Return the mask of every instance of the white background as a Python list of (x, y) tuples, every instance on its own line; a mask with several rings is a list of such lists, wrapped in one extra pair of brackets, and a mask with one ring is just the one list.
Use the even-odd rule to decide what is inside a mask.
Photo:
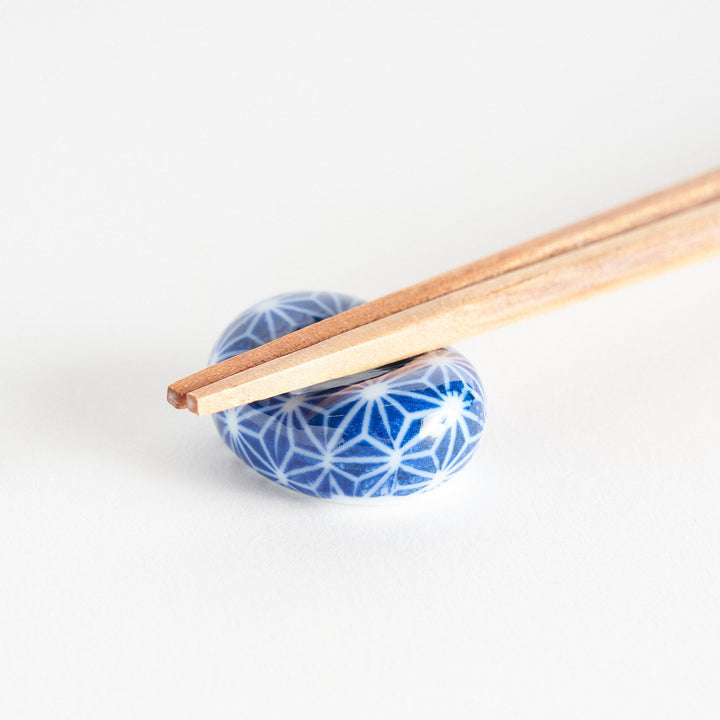
[(478, 453), (466, 471), (435, 492), (389, 508), (344, 507), (286, 492), (245, 468), (221, 443), (210, 421), (171, 409), (164, 401), (166, 384), (202, 366), (218, 333), (239, 310), (272, 294), (295, 289), (334, 289), (372, 298), (720, 164), (720, 7), (717, 2), (604, 2), (587, 11), (584, 3), (334, 2), (0, 2), (0, 241), (2, 245), (0, 393), (0, 718), (654, 718), (716, 718), (720, 713), (720, 261), (715, 260), (460, 344), (479, 369), (489, 396), (489, 423)]

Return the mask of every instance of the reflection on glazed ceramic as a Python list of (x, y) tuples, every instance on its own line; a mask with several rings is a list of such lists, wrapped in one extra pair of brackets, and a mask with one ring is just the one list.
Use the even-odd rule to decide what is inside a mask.
[[(442, 483), (470, 461), (485, 424), (485, 398), (477, 373), (467, 360), (454, 350), (444, 349), (363, 373), (214, 414), (216, 426), (226, 444), (256, 471), (282, 485), (314, 496), (345, 501), (374, 500), (426, 491)], [(212, 353), (210, 365), (359, 304), (359, 300), (341, 294), (304, 292), (281, 295), (253, 306), (235, 319), (220, 337)]]

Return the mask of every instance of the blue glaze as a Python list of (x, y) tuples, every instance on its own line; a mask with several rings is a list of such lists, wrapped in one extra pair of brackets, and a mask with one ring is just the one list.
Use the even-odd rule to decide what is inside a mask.
[[(461, 354), (446, 348), (361, 374), (224, 411), (213, 415), (216, 426), (226, 444), (256, 471), (282, 485), (307, 494), (341, 501), (373, 500), (416, 493), (434, 488), (463, 467), (471, 459), (485, 424), (485, 400), (482, 386), (474, 368)], [(301, 292), (281, 295), (255, 305), (237, 317), (222, 334), (211, 353), (210, 365), (350, 308), (362, 302), (343, 294)]]

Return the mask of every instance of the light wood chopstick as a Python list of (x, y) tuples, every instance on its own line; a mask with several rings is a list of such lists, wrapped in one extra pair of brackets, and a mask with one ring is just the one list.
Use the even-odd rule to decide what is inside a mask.
[(202, 370), (171, 384), (167, 391), (168, 402), (178, 408), (186, 407), (188, 393), (198, 393), (200, 389), (249, 369), (312, 346), (343, 333), (403, 311), (428, 301), (509, 272), (658, 220), (720, 197), (720, 173), (719, 169), (532, 240), (453, 270), (413, 286), (357, 307)]
[[(168, 389), (168, 400), (177, 407), (186, 406), (197, 414), (205, 414), (374, 367), (423, 352), (622, 283), (710, 254), (719, 248), (717, 221), (720, 205), (706, 200), (720, 196), (720, 170), (702, 177), (542, 237), (324, 321), (178, 381)], [(369, 307), (376, 320), (332, 323), (340, 318)], [(611, 229), (628, 225), (637, 229), (597, 239)], [(677, 212), (677, 208), (695, 206), (699, 213)], [(471, 284), (464, 284), (473, 274), (487, 279)], [(641, 220), (658, 217), (666, 219), (640, 224)], [(183, 385), (188, 395), (174, 396)], [(239, 372), (226, 376), (233, 367), (241, 367)], [(403, 308), (389, 313), (387, 305)], [(322, 332), (313, 334), (312, 330), (324, 325)], [(431, 300), (415, 302), (417, 295)]]
[(333, 337), (198, 389), (188, 395), (188, 408), (200, 415), (216, 412), (328, 380), (345, 376), (425, 352), (592, 295), (720, 252), (720, 200), (715, 200), (663, 219), (455, 291)]

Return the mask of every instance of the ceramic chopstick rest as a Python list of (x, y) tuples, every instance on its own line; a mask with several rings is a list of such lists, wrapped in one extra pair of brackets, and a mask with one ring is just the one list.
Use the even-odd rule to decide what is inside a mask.
[[(485, 424), (485, 398), (481, 383), (470, 361), (451, 349), (441, 349), (368, 372), (216, 413), (213, 417), (222, 439), (237, 455), (258, 472), (283, 486), (314, 496), (346, 502), (377, 501), (387, 497), (409, 495), (436, 487), (465, 466), (476, 448)], [(300, 292), (280, 295), (260, 303), (240, 314), (226, 329), (215, 344), (210, 360), (211, 365), (353, 307), (361, 301), (342, 294), (323, 292)]]

